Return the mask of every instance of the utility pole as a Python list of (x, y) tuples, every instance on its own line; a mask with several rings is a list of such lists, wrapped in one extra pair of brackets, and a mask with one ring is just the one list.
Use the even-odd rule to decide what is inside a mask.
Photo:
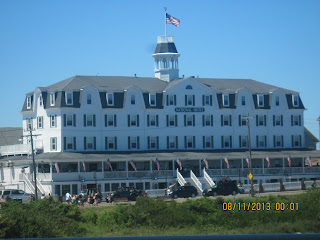
[(249, 119), (253, 117), (249, 117), (249, 112), (246, 117), (242, 117), (242, 119), (246, 119), (246, 121), (248, 128), (248, 143), (249, 157), (250, 173), (249, 175), (251, 188), (251, 195), (253, 198), (254, 194), (253, 184), (252, 167), (251, 150), (250, 131), (250, 124)]
[(30, 137), (31, 147), (32, 156), (33, 164), (34, 180), (35, 197), (35, 200), (38, 200), (38, 192), (37, 185), (36, 170), (35, 157), (33, 143), (33, 138), (34, 136), (38, 136), (39, 135), (34, 135), (32, 132), (32, 128), (30, 124), (29, 127), (30, 135), (26, 135), (22, 137)]

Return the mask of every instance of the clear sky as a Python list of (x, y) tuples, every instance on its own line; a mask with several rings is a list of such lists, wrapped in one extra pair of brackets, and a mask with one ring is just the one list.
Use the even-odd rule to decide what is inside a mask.
[(168, 35), (174, 35), (177, 49), (181, 56), (179, 61), (180, 75), (219, 78), (248, 78), (299, 92), (306, 108), (305, 115), (305, 125), (315, 136), (319, 138), (319, 124), (316, 120), (320, 114), (319, 98), (320, 78), (320, 0), (196, 0), (157, 1), (147, 0), (136, 1), (128, 0), (109, 1), (105, 0), (60, 0), (34, 1), (0, 0), (0, 92), (1, 110), (0, 127), (22, 125), (21, 110), (26, 93), (32, 91), (38, 86), (47, 86), (75, 75), (138, 76), (154, 76), (152, 54), (156, 45), (156, 37), (164, 34), (164, 5), (168, 8), (167, 12), (181, 20), (180, 28), (168, 24)]

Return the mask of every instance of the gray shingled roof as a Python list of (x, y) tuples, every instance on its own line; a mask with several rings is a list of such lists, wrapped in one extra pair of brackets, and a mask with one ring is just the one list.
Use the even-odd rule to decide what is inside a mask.
[(23, 133), (23, 129), (20, 127), (0, 127), (0, 146), (12, 145), (22, 143), (18, 140), (22, 138)]
[[(161, 92), (177, 84), (185, 79), (179, 79), (169, 82), (164, 81), (157, 78), (139, 77), (111, 76), (81, 76), (77, 75), (46, 87), (38, 87), (43, 91), (51, 92), (60, 91), (73, 91), (81, 89), (87, 86), (91, 85), (102, 91), (108, 91), (112, 92), (117, 91), (122, 91), (132, 86), (135, 86), (139, 88), (144, 92)], [(249, 79), (228, 79), (206, 78), (194, 78), (210, 87), (218, 92), (229, 93), (233, 93), (242, 88), (246, 88), (250, 90), (254, 93), (269, 93), (276, 89), (281, 89), (287, 94), (297, 94), (297, 92), (267, 84)]]

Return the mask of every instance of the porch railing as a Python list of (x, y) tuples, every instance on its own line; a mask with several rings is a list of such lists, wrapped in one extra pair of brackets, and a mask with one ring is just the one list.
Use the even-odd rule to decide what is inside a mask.
[(186, 180), (184, 178), (180, 173), (178, 169), (178, 167), (176, 171), (177, 173), (177, 177), (178, 183), (182, 186), (184, 186), (186, 184)]
[(195, 184), (198, 189), (202, 192), (203, 192), (202, 185), (198, 178), (196, 176), (193, 172), (194, 171), (190, 170), (190, 174), (191, 178)]
[(208, 174), (205, 169), (204, 167), (203, 171), (203, 175), (205, 179), (208, 183), (210, 186), (211, 187), (213, 187), (215, 184), (212, 179)]

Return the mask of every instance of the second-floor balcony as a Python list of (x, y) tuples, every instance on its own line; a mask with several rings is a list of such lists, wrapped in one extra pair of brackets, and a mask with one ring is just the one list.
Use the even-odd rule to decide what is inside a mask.
[[(31, 148), (31, 144), (29, 143), (27, 144), (19, 144), (3, 146), (0, 146), (0, 155), (3, 156), (25, 155), (31, 155), (32, 153)], [(34, 149), (36, 154), (39, 150), (41, 152), (43, 148), (43, 144), (42, 140), (34, 140)]]

